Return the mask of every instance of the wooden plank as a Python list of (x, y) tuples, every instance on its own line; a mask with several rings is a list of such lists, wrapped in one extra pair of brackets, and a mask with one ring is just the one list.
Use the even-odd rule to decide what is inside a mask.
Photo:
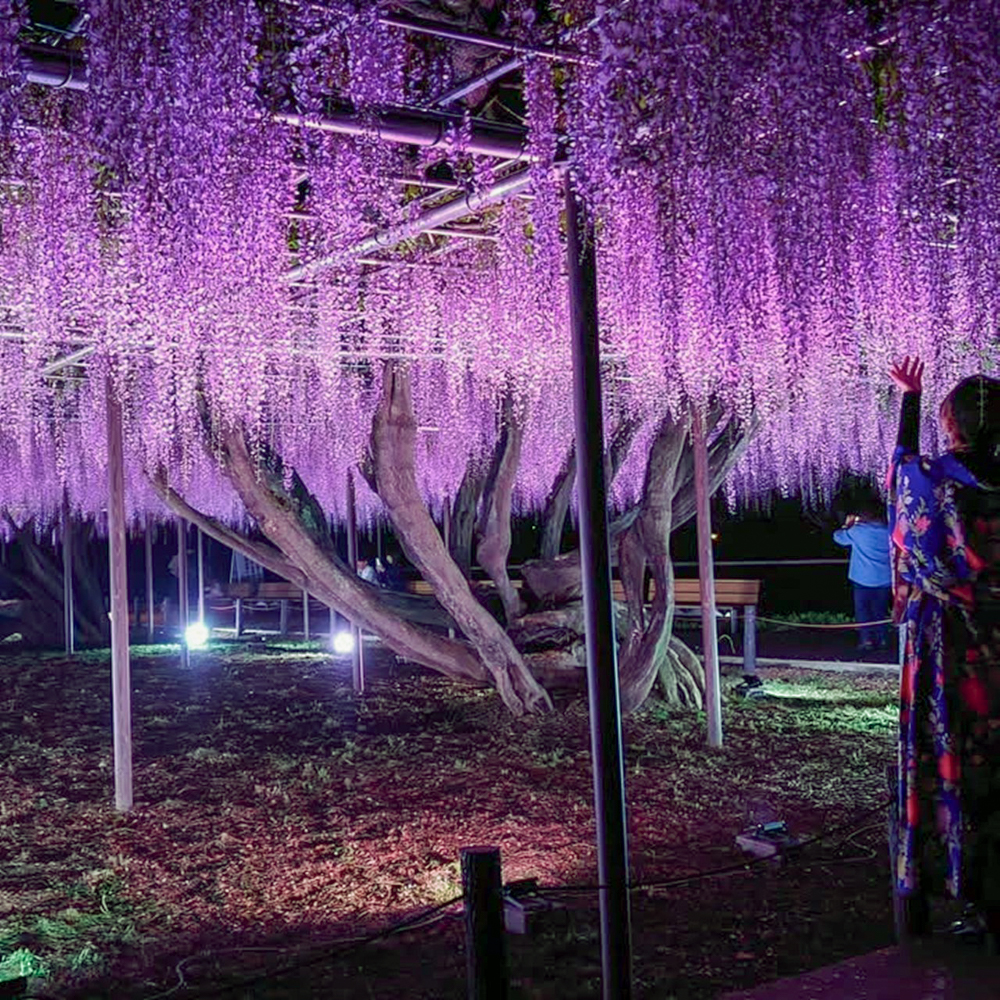
[[(740, 607), (759, 603), (760, 580), (715, 580), (716, 604), (720, 607)], [(675, 578), (674, 600), (677, 605), (686, 606), (698, 606), (701, 602), (699, 578)], [(624, 588), (620, 580), (616, 579), (613, 582), (613, 594), (615, 601), (625, 602)], [(655, 581), (649, 581), (648, 600), (652, 599), (655, 594)]]
[(108, 508), (112, 689), (115, 804), (117, 811), (129, 811), (133, 803), (133, 791), (129, 643), (129, 629), (123, 439), (121, 407), (109, 377), (106, 382), (108, 461)]

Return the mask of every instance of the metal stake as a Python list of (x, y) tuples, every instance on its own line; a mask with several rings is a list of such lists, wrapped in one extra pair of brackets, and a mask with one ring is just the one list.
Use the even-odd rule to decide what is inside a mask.
[(582, 201), (576, 196), (569, 171), (564, 179), (568, 244), (567, 249), (573, 365), (577, 481), (586, 637), (587, 669), (597, 835), (603, 985), (603, 1000), (628, 1000), (631, 996), (631, 947), (627, 831), (621, 721), (607, 523), (597, 297), (597, 282), (593, 227)]

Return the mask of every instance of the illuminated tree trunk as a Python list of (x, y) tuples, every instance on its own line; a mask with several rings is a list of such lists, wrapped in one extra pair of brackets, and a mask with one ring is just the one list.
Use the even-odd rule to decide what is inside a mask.
[(504, 628), (473, 596), (466, 578), (450, 556), (420, 494), (416, 479), (414, 454), (416, 427), (408, 372), (391, 362), (385, 365), (382, 393), (373, 422), (371, 457), (377, 491), (385, 506), (407, 557), (431, 585), (437, 598), (472, 645), (508, 708), (517, 715), (551, 708), (551, 702), (544, 688), (536, 681)]

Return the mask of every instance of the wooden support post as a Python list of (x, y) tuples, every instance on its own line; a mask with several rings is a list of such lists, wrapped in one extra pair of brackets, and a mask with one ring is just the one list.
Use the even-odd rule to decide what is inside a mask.
[[(450, 497), (446, 496), (444, 504), (443, 515), (443, 541), (445, 549), (450, 553), (450, 542), (452, 514), (451, 503)], [(450, 639), (455, 639), (455, 632), (454, 628), (449, 626), (448, 631), (448, 635)]]
[(707, 446), (703, 410), (697, 406), (692, 406), (692, 440), (696, 502), (697, 539), (702, 620), (702, 636), (706, 681), (706, 708), (708, 720), (708, 742), (711, 747), (721, 747), (723, 741), (721, 711), (721, 697), (712, 542)]
[(68, 497), (64, 497), (62, 550), (63, 580), (64, 641), (66, 655), (73, 655), (75, 651), (74, 604), (72, 543), (72, 519)]
[(203, 624), (205, 623), (205, 585), (204, 562), (204, 542), (203, 533), (200, 527), (196, 527), (197, 547), (198, 600), (198, 621)]
[(108, 457), (108, 515), (112, 680), (113, 735), (116, 810), (126, 811), (132, 808), (133, 799), (128, 600), (123, 440), (121, 407), (109, 378), (106, 383)]
[[(356, 573), (359, 554), (358, 547), (356, 513), (356, 501), (353, 475), (349, 469), (347, 476), (347, 527), (347, 559), (352, 572)], [(358, 627), (351, 621), (352, 651), (352, 685), (355, 693), (363, 693), (365, 684), (362, 636)]]
[(178, 546), (178, 577), (179, 611), (178, 622), (180, 638), (181, 660), (181, 665), (186, 668), (189, 664), (189, 652), (187, 644), (187, 629), (189, 622), (189, 594), (187, 548), (187, 521), (183, 518), (178, 518), (177, 526)]
[(284, 636), (288, 635), (289, 619), (289, 600), (283, 598), (279, 603), (279, 635)]
[(470, 847), (461, 849), (460, 856), (465, 915), (468, 1000), (506, 1000), (508, 993), (508, 983), (500, 853), (496, 847)]
[(144, 548), (145, 552), (145, 577), (147, 621), (147, 640), (148, 644), (153, 644), (155, 627), (154, 620), (154, 582), (152, 518), (147, 515), (145, 526)]
[(743, 638), (743, 676), (756, 676), (756, 606), (751, 604), (744, 607)]
[(303, 610), (303, 628), (304, 638), (307, 643), (310, 639), (310, 620), (309, 597), (308, 591), (304, 589), (302, 592)]

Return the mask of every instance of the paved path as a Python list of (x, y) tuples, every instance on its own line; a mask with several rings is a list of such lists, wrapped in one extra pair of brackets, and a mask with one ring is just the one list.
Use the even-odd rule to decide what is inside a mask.
[(984, 952), (969, 945), (960, 945), (942, 937), (929, 940), (909, 953), (898, 947), (884, 949), (793, 978), (785, 979), (750, 990), (724, 994), (719, 1000), (997, 1000), (1000, 996), (1000, 959), (988, 957)]

